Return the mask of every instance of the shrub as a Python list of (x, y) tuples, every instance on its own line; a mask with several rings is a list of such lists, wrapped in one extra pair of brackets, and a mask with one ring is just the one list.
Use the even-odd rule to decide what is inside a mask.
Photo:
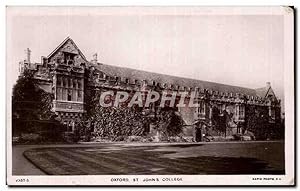
[(113, 139), (113, 141), (117, 141), (117, 142), (121, 141), (125, 141), (126, 137), (125, 139), (125, 136), (117, 136), (117, 137)]
[(238, 141), (242, 140), (242, 136), (239, 134), (233, 134), (232, 137), (233, 135), (233, 140)]
[(127, 142), (142, 142), (143, 138), (142, 136), (130, 136), (127, 138)]

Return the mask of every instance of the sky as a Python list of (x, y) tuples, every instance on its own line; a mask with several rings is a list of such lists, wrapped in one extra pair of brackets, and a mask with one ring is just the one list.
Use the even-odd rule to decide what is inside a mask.
[(284, 82), (283, 43), (283, 17), (279, 15), (229, 14), (191, 14), (187, 11), (182, 14), (173, 14), (167, 14), (163, 11), (159, 11), (154, 14), (145, 14), (141, 11), (125, 12), (116, 10), (108, 11), (102, 9), (98, 10), (83, 9), (77, 10), (61, 8), (43, 9), (8, 10), (7, 23), (7, 71), (13, 81), (17, 80), (18, 72), (18, 62), (25, 59), (25, 48), (31, 48), (31, 62), (41, 62), (41, 56), (48, 56), (67, 36), (71, 37), (89, 61), (94, 53), (98, 53), (98, 61), (105, 64), (131, 68), (160, 73), (251, 88), (266, 87), (266, 82), (270, 82), (278, 98), (283, 99)]

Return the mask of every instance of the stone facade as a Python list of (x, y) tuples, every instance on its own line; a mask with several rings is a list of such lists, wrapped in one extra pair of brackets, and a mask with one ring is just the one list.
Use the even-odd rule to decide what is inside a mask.
[[(121, 90), (129, 92), (142, 91), (145, 95), (149, 90), (164, 91), (197, 91), (197, 99), (200, 105), (200, 108), (178, 108), (179, 111), (186, 124), (192, 124), (196, 121), (203, 120), (206, 124), (211, 124), (213, 108), (218, 108), (221, 116), (223, 111), (232, 114), (232, 122), (233, 126), (238, 124), (243, 125), (247, 114), (245, 106), (254, 105), (268, 110), (270, 124), (280, 121), (280, 100), (277, 99), (269, 83), (267, 83), (265, 87), (257, 89), (251, 89), (197, 80), (153, 73), (126, 68), (117, 67), (103, 64), (97, 61), (97, 54), (94, 55), (92, 60), (88, 61), (71, 38), (67, 38), (51, 53), (46, 57), (42, 57), (41, 63), (32, 63), (30, 60), (30, 51), (28, 48), (26, 59), (20, 63), (20, 73), (26, 68), (36, 71), (35, 75), (35, 79), (39, 81), (40, 86), (46, 91), (54, 93), (53, 110), (64, 123), (72, 123), (75, 119), (79, 119), (86, 113), (85, 104), (85, 96), (94, 90), (100, 91), (117, 90)], [(190, 132), (187, 128), (186, 132)]]

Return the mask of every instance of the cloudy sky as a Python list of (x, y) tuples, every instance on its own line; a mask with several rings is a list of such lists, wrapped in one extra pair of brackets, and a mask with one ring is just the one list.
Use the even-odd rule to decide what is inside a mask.
[(99, 61), (106, 64), (132, 68), (166, 74), (253, 88), (263, 87), (269, 81), (279, 98), (283, 99), (283, 17), (279, 15), (258, 15), (202, 14), (192, 14), (188, 11), (181, 12), (177, 10), (152, 12), (147, 14), (139, 9), (122, 12), (118, 8), (109, 10), (101, 9), (91, 10), (87, 8), (82, 9), (57, 8), (37, 9), (21, 8), (8, 10), (7, 25), (7, 66), (8, 74), (14, 81), (18, 74), (18, 62), (26, 57), (24, 51), (28, 46), (32, 51), (31, 61), (40, 62), (42, 56), (46, 56), (53, 50), (68, 36), (72, 38), (89, 61), (97, 51)]

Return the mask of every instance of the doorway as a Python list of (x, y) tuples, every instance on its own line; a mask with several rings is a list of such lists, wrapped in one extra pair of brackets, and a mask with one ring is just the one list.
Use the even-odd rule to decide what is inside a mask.
[(198, 142), (202, 142), (202, 132), (201, 128), (197, 127), (196, 126), (195, 133), (195, 141)]

